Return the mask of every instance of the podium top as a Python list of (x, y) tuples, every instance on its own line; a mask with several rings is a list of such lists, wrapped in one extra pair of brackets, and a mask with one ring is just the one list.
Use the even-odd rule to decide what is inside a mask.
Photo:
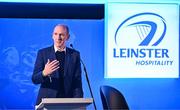
[(46, 105), (51, 106), (51, 105), (55, 106), (53, 105), (57, 106), (56, 105), (60, 106), (64, 106), (69, 105), (67, 106), (72, 105), (77, 105), (75, 106), (79, 105), (82, 106), (86, 106), (92, 103), (93, 101), (93, 99), (91, 98), (42, 98), (42, 100), (40, 104), (35, 107), (36, 110), (39, 108), (41, 108)]

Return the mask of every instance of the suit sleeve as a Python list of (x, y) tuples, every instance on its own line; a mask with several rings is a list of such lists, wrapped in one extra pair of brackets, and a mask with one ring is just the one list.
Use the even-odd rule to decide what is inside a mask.
[(82, 83), (81, 72), (81, 67), (80, 58), (80, 54), (78, 53), (75, 67), (75, 74), (73, 80), (73, 97), (75, 98), (79, 98), (83, 97)]
[(46, 79), (47, 78), (43, 76), (42, 73), (43, 70), (45, 65), (43, 60), (43, 56), (41, 51), (38, 51), (37, 57), (35, 63), (32, 77), (32, 81), (34, 84), (38, 84), (43, 83)]

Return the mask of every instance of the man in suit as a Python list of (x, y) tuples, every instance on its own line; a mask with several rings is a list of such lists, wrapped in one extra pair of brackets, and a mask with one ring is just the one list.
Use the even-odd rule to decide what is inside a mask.
[(78, 51), (71, 49), (65, 46), (66, 41), (68, 40), (70, 36), (69, 34), (69, 30), (68, 26), (60, 24), (57, 24), (54, 29), (52, 38), (54, 42), (54, 45), (40, 50), (38, 52), (36, 60), (32, 77), (32, 82), (35, 84), (41, 84), (38, 95), (36, 103), (37, 106), (40, 103), (42, 98), (79, 98), (83, 97), (82, 83), (81, 74), (80, 53)]

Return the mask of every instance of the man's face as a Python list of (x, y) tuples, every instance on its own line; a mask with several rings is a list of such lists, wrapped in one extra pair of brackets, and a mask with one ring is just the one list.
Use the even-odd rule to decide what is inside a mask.
[(53, 37), (54, 43), (57, 48), (61, 48), (65, 46), (65, 43), (68, 39), (69, 38), (69, 34), (67, 32), (66, 28), (63, 26), (56, 26), (54, 29), (53, 33)]

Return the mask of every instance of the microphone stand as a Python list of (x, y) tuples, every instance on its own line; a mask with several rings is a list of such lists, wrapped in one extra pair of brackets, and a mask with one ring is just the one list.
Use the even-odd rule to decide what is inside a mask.
[(88, 85), (90, 92), (91, 96), (93, 99), (93, 103), (95, 110), (97, 110), (94, 98), (90, 84), (87, 72), (85, 65), (81, 59), (80, 60), (83, 65), (83, 67), (85, 74)]
[[(91, 96), (93, 99), (93, 103), (95, 110), (97, 110), (94, 98), (90, 84), (89, 77), (88, 79), (88, 74), (86, 68), (86, 67), (81, 58), (80, 59), (81, 64), (82, 63), (85, 74), (86, 80), (87, 81), (90, 92)], [(75, 50), (76, 49), (74, 49), (72, 44), (70, 44), (70, 47)]]

